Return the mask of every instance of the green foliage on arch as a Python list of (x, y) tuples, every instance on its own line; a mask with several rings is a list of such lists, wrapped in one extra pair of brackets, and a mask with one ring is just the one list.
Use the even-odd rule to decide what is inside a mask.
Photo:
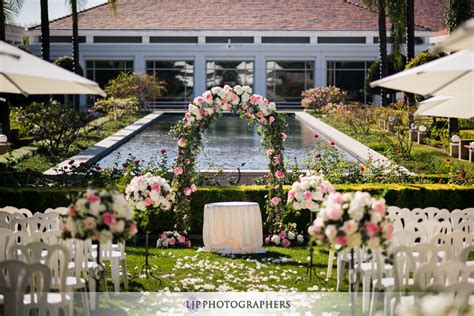
[(191, 219), (191, 197), (193, 193), (197, 189), (194, 183), (197, 177), (197, 170), (195, 164), (198, 155), (203, 146), (202, 141), (202, 133), (212, 125), (226, 111), (237, 114), (243, 119), (247, 119), (250, 127), (258, 124), (258, 132), (262, 137), (262, 145), (269, 160), (269, 172), (266, 178), (266, 187), (268, 191), (266, 198), (266, 211), (268, 215), (265, 225), (266, 230), (271, 231), (281, 222), (281, 218), (284, 212), (286, 199), (283, 188), (284, 177), (286, 173), (283, 156), (284, 144), (286, 137), (287, 124), (285, 120), (285, 115), (276, 111), (276, 105), (259, 95), (252, 94), (252, 89), (247, 86), (239, 86), (231, 87), (227, 86), (222, 87), (215, 87), (205, 92), (191, 103), (185, 116), (174, 128), (173, 133), (178, 143), (178, 153), (173, 166), (175, 175), (172, 184), (175, 194), (174, 208), (176, 217), (176, 225), (178, 230), (186, 230), (190, 227)]

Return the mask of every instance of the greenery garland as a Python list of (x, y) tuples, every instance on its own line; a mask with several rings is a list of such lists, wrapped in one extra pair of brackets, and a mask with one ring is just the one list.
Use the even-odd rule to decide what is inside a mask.
[(183, 119), (177, 123), (172, 132), (177, 141), (178, 147), (177, 156), (173, 166), (174, 176), (172, 184), (176, 196), (173, 207), (176, 215), (176, 227), (177, 231), (189, 230), (191, 209), (190, 202), (192, 193), (197, 189), (195, 184), (198, 174), (195, 164), (197, 156), (202, 148), (202, 133), (210, 127), (226, 111), (239, 115), (243, 119), (247, 119), (250, 128), (258, 123), (258, 132), (262, 137), (262, 144), (266, 154), (269, 158), (269, 173), (265, 178), (268, 191), (266, 207), (268, 216), (265, 225), (265, 229), (270, 232), (276, 228), (281, 221), (285, 208), (286, 198), (282, 187), (286, 173), (283, 156), (287, 125), (284, 114), (276, 112), (276, 105), (259, 95), (252, 94), (252, 89), (248, 86), (239, 86), (231, 87), (226, 85), (222, 88), (217, 86), (205, 92), (200, 96), (195, 98), (189, 106), (188, 111)]

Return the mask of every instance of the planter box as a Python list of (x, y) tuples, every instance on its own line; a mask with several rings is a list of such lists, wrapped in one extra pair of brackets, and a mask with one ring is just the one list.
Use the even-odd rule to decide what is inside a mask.
[(451, 142), (449, 148), (450, 146), (450, 150), (449, 154), (451, 157), (455, 157), (458, 158), (459, 156), (459, 143), (455, 143)]
[(10, 144), (8, 143), (0, 143), (0, 155), (2, 155), (6, 153), (6, 151), (7, 153), (10, 146)]
[(470, 151), (472, 151), (472, 149), (470, 149), (470, 143), (474, 141), (474, 140), (470, 139), (461, 139), (459, 142), (459, 158), (460, 160), (464, 160), (473, 161), (471, 160), (470, 159)]

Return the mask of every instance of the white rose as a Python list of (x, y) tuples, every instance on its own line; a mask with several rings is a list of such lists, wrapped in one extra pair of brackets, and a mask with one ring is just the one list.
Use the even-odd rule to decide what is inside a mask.
[(348, 239), (348, 247), (353, 248), (359, 247), (361, 245), (362, 241), (362, 239), (360, 233), (354, 233), (354, 234), (349, 236)]
[(211, 107), (207, 108), (204, 110), (210, 115), (212, 115), (214, 113), (214, 109)]
[(111, 231), (106, 230), (102, 230), (99, 235), (99, 241), (102, 243), (107, 243), (113, 240), (113, 235)]
[(250, 95), (252, 94), (252, 88), (249, 86), (243, 86), (243, 88), (244, 92), (245, 92)]
[(328, 225), (325, 230), (325, 234), (331, 243), (334, 240), (337, 234), (337, 228), (333, 225)]
[(66, 227), (68, 231), (70, 231), (72, 235), (75, 235), (77, 231), (77, 226), (72, 217), (68, 217), (66, 223)]
[(368, 246), (371, 248), (378, 248), (380, 245), (380, 239), (377, 237), (371, 237), (368, 242)]
[(287, 236), (289, 240), (293, 240), (295, 238), (295, 234), (292, 232), (288, 232)]
[(242, 87), (243, 86), (237, 85), (235, 87), (234, 85), (234, 90), (237, 95), (242, 95), (242, 94), (244, 91)]
[(300, 244), (304, 242), (304, 236), (300, 234), (297, 236), (297, 240), (299, 244), (300, 242)]
[(105, 211), (105, 206), (100, 203), (100, 201), (99, 201), (89, 204), (90, 213), (95, 216), (97, 217), (98, 216), (100, 212)]
[(353, 208), (351, 207), (348, 212), (348, 213), (352, 219), (357, 220), (355, 221), (360, 221), (362, 218), (364, 214), (363, 209), (361, 208)]
[(242, 102), (246, 103), (247, 102), (249, 101), (250, 97), (250, 95), (248, 93), (244, 92), (241, 97)]
[(272, 111), (276, 111), (276, 104), (274, 102), (270, 102), (269, 105), (269, 109)]
[(167, 248), (168, 246), (168, 239), (164, 239), (163, 241), (162, 239), (161, 245), (162, 247)]
[(294, 202), (293, 205), (293, 209), (296, 210), (300, 210), (302, 209), (301, 205), (302, 204), (298, 202)]
[(371, 213), (371, 217), (370, 221), (375, 224), (378, 224), (382, 219), (382, 215), (378, 212), (373, 212)]
[(145, 205), (144, 201), (140, 201), (136, 203), (136, 208), (139, 210), (145, 210), (146, 208), (146, 203)]
[(125, 222), (122, 220), (117, 220), (116, 223), (111, 226), (111, 230), (116, 233), (122, 233), (124, 230), (125, 226)]
[(277, 235), (273, 235), (271, 238), (271, 242), (272, 242), (277, 245), (279, 245), (281, 241), (280, 237)]

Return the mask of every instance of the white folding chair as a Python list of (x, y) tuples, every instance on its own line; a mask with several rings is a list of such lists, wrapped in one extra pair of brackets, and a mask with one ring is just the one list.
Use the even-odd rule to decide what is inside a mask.
[(36, 309), (39, 316), (46, 316), (51, 307), (48, 304), (47, 295), (50, 288), (51, 275), (49, 270), (45, 265), (39, 264), (30, 265), (16, 260), (0, 262), (0, 292), (3, 296), (3, 311), (5, 315), (20, 316), (25, 315), (29, 315), (31, 310)]
[[(125, 247), (124, 243), (113, 244), (111, 243), (100, 244), (101, 252), (101, 259), (103, 262), (108, 261), (110, 262), (112, 280), (114, 285), (114, 290), (116, 293), (120, 292), (120, 267), (122, 270), (122, 275), (124, 279), (124, 289), (128, 292), (128, 278), (126, 266), (126, 258)], [(97, 249), (95, 247), (95, 251), (92, 252), (92, 257), (96, 257), (97, 253)]]
[(437, 234), (431, 239), (431, 243), (436, 245), (440, 244), (449, 246), (452, 248), (453, 260), (461, 261), (461, 252), (467, 247), (474, 244), (474, 234), (460, 231), (454, 232), (447, 234)]
[(12, 214), (17, 213), (23, 214), (26, 217), (32, 217), (33, 215), (31, 211), (25, 208), (18, 208), (11, 206), (7, 206), (0, 209), (1, 210)]
[(49, 208), (44, 211), (44, 214), (54, 214), (54, 213), (62, 216), (67, 215), (69, 211), (69, 208), (67, 207), (59, 207), (57, 208)]

